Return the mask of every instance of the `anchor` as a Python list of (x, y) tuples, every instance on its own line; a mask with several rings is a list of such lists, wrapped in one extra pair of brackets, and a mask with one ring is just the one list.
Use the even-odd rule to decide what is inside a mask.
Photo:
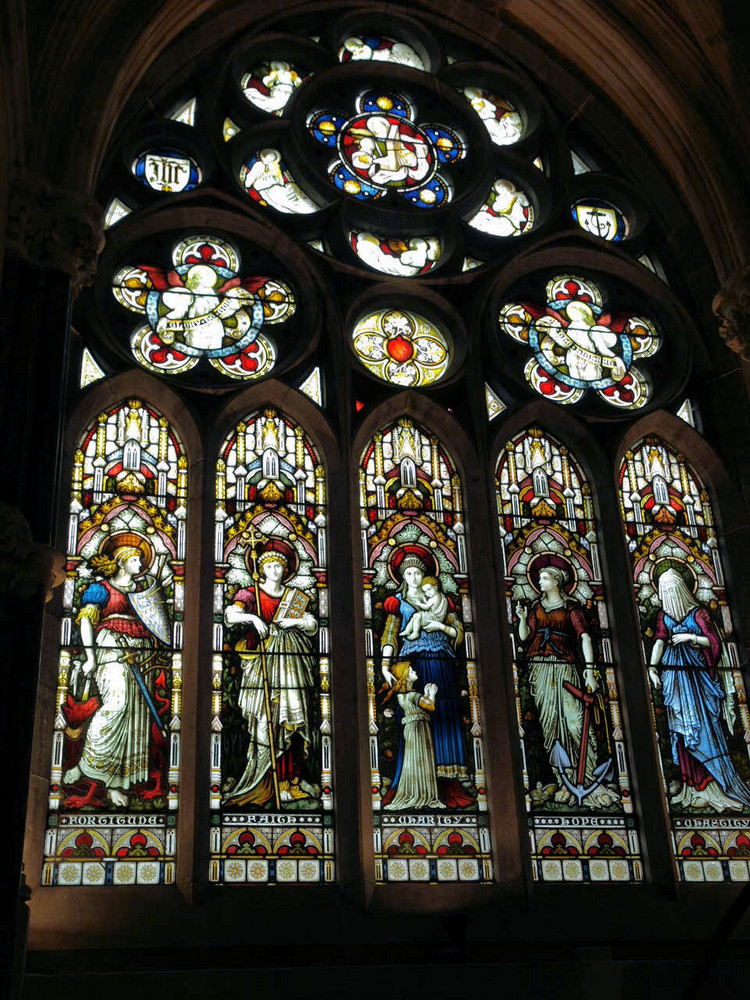
[(570, 780), (565, 772), (573, 766), (569, 755), (558, 739), (554, 743), (550, 756), (550, 764), (558, 771), (565, 786), (576, 799), (579, 807), (587, 796), (611, 777), (613, 770), (613, 762), (611, 757), (606, 761), (596, 767), (593, 772), (594, 781), (588, 786), (585, 785), (585, 769), (589, 735), (589, 724), (591, 709), (596, 700), (596, 696), (588, 690), (584, 691), (567, 681), (563, 681), (563, 687), (578, 700), (582, 702), (584, 707), (581, 743), (576, 785)]

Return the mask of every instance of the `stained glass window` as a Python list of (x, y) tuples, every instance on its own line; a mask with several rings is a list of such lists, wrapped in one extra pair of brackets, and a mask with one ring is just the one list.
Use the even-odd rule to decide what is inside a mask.
[(253, 200), (264, 207), (270, 207), (281, 213), (290, 215), (309, 214), (318, 211), (322, 206), (305, 194), (293, 178), (282, 158), (280, 150), (273, 148), (264, 148), (251, 157), (241, 168), (239, 178), (247, 193)]
[(343, 63), (351, 61), (369, 61), (388, 62), (413, 68), (419, 70), (426, 71), (427, 67), (423, 59), (412, 46), (403, 41), (384, 36), (367, 34), (347, 37), (343, 42), (338, 54), (339, 60)]
[(506, 99), (499, 97), (480, 87), (468, 86), (460, 89), (482, 121), (493, 143), (503, 146), (514, 144), (522, 138), (524, 129), (522, 117), (516, 108)]
[(101, 379), (106, 377), (106, 374), (88, 349), (84, 348), (82, 353), (80, 377), (79, 382), (80, 388), (84, 388), (92, 384)]
[(360, 200), (378, 200), (390, 190), (398, 192), (407, 202), (421, 208), (434, 208), (447, 203), (452, 198), (452, 184), (440, 171), (441, 166), (457, 163), (466, 156), (466, 143), (456, 131), (443, 124), (418, 124), (417, 107), (408, 97), (395, 92), (371, 90), (360, 94), (355, 103), (355, 115), (348, 115), (332, 110), (318, 110), (308, 117), (308, 129), (318, 142), (337, 151), (329, 169), (329, 179), (338, 189)]
[(651, 319), (626, 313), (612, 314), (605, 310), (604, 296), (598, 285), (589, 279), (564, 274), (554, 276), (546, 285), (546, 306), (529, 303), (508, 302), (501, 309), (499, 318), (502, 331), (517, 342), (528, 345), (533, 352), (524, 369), (526, 380), (540, 394), (558, 403), (571, 404), (580, 401), (588, 389), (596, 391), (601, 399), (611, 406), (626, 409), (636, 409), (646, 405), (652, 392), (648, 378), (633, 362), (640, 358), (649, 358), (659, 350), (662, 339)]
[(469, 587), (462, 486), (454, 465), (437, 439), (405, 417), (375, 435), (363, 453), (360, 468), (360, 492), (370, 756), (377, 882), (457, 882), (492, 880), (472, 602)]
[(272, 60), (261, 64), (243, 76), (240, 85), (247, 100), (262, 111), (278, 116), (282, 115), (293, 93), (307, 77), (306, 73), (285, 60)]
[(49, 800), (42, 880), (44, 885), (157, 885), (175, 881), (176, 828), (179, 791), (185, 541), (188, 477), (186, 454), (169, 421), (143, 402), (133, 399), (104, 411), (88, 426), (75, 453), (69, 502), (66, 577), (63, 604)]
[(619, 242), (630, 234), (630, 229), (628, 221), (622, 211), (610, 202), (600, 198), (596, 199), (589, 198), (576, 201), (571, 207), (571, 214), (578, 225), (585, 231), (603, 240)]
[(544, 431), (534, 426), (507, 443), (496, 468), (496, 488), (508, 621), (512, 623), (513, 671), (523, 763), (523, 776), (534, 879), (546, 881), (640, 881), (643, 876), (631, 792), (605, 591), (599, 555), (599, 537), (589, 485), (573, 456)]
[(105, 213), (104, 228), (107, 229), (114, 225), (131, 212), (131, 209), (122, 201), (115, 196), (110, 202)]
[(688, 882), (749, 881), (748, 840), (750, 833), (750, 766), (748, 759), (750, 720), (709, 491), (685, 458), (660, 437), (648, 436), (627, 452), (620, 468), (621, 507), (633, 572), (633, 578), (652, 699), (653, 715), (670, 818), (674, 851), (680, 878)]
[(150, 149), (142, 153), (134, 160), (131, 168), (134, 176), (150, 189), (163, 193), (177, 193), (194, 189), (202, 180), (202, 171), (193, 158), (173, 149)]
[(434, 268), (439, 261), (442, 251), (442, 242), (439, 235), (434, 235), (405, 238), (389, 238), (381, 237), (369, 232), (350, 231), (349, 236), (352, 248), (359, 258), (369, 267), (386, 274), (404, 277), (411, 277), (426, 273)]
[(144, 367), (160, 374), (180, 374), (192, 370), (203, 358), (225, 377), (241, 380), (258, 378), (270, 372), (277, 360), (274, 342), (261, 330), (265, 325), (283, 322), (293, 315), (296, 308), (294, 294), (286, 283), (268, 278), (240, 276), (241, 258), (235, 247), (217, 237), (203, 234), (189, 237), (174, 245), (171, 270), (152, 265), (127, 266), (117, 271), (112, 282), (112, 292), (116, 300), (129, 311), (145, 315), (148, 322), (133, 331), (131, 341), (132, 356)]
[(214, 620), (212, 678), (210, 805), (212, 811), (210, 880), (215, 883), (316, 883), (333, 881), (333, 811), (326, 481), (319, 455), (302, 427), (271, 407), (247, 415), (223, 443), (216, 469)]
[(532, 229), (534, 224), (534, 212), (533, 205), (522, 188), (517, 187), (512, 181), (504, 178), (497, 178), (494, 182), (488, 198), (477, 213), (468, 220), (468, 224), (475, 229), (492, 236), (507, 237), (517, 237)]
[(354, 352), (363, 365), (380, 379), (395, 385), (406, 387), (428, 386), (439, 381), (448, 369), (451, 358), (451, 350), (445, 335), (432, 323), (423, 316), (401, 309), (381, 309), (366, 315), (355, 324), (352, 334)]

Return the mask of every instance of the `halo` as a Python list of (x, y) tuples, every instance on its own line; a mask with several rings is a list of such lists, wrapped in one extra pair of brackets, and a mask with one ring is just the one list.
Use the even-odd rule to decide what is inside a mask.
[[(282, 581), (286, 582), (294, 577), (299, 569), (299, 556), (295, 547), (279, 538), (272, 537), (257, 550), (258, 563), (263, 555), (268, 552), (275, 552), (285, 561), (287, 569)], [(252, 553), (249, 546), (244, 553), (245, 564), (251, 575), (253, 571)]]
[(111, 558), (118, 547), (129, 546), (138, 549), (142, 555), (142, 566), (141, 575), (145, 574), (154, 562), (154, 551), (152, 545), (144, 536), (132, 531), (120, 531), (107, 536), (99, 546), (99, 554), (104, 555)]
[(694, 569), (685, 561), (675, 557), (664, 557), (652, 563), (649, 574), (654, 591), (658, 595), (658, 586), (660, 577), (670, 568), (679, 573), (693, 594), (696, 594), (698, 589), (698, 576)]
[(388, 572), (392, 579), (400, 586), (403, 579), (398, 570), (407, 555), (417, 556), (425, 567), (424, 575), (439, 577), (439, 565), (436, 557), (426, 546), (416, 543), (406, 543), (392, 548), (387, 560)]
[(562, 555), (552, 552), (544, 552), (536, 555), (529, 561), (526, 571), (527, 580), (537, 594), (541, 593), (538, 580), (542, 570), (549, 566), (554, 566), (562, 570), (565, 574), (564, 590), (568, 595), (572, 596), (578, 586), (578, 580), (574, 565), (569, 559)]

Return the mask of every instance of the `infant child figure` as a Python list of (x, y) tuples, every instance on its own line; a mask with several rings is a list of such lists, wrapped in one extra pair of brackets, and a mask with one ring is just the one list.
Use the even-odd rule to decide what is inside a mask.
[(421, 588), (424, 599), (412, 599), (412, 603), (416, 603), (418, 609), (401, 632), (400, 635), (409, 640), (417, 640), (422, 630), (428, 623), (435, 622), (442, 624), (448, 611), (448, 598), (441, 592), (438, 580), (434, 577), (427, 576), (423, 579)]

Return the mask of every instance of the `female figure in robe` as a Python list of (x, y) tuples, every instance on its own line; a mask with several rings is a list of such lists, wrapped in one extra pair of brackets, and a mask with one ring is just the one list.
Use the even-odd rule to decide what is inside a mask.
[[(381, 669), (384, 680), (391, 686), (396, 681), (390, 667), (393, 657), (409, 661), (417, 674), (424, 692), (427, 684), (435, 684), (440, 693), (432, 719), (434, 745), (440, 800), (450, 808), (465, 808), (474, 804), (474, 795), (470, 792), (471, 775), (467, 765), (463, 727), (456, 680), (457, 664), (456, 649), (463, 640), (463, 628), (455, 612), (449, 610), (444, 622), (433, 621), (426, 624), (416, 639), (408, 639), (400, 635), (425, 599), (420, 587), (427, 570), (425, 560), (418, 553), (407, 551), (398, 568), (402, 583), (396, 595), (387, 597), (383, 605), (387, 615), (381, 641), (382, 661)], [(404, 743), (403, 737), (399, 743), (396, 771), (389, 791), (384, 800), (385, 807), (397, 790), (403, 767)]]
[(723, 705), (726, 697), (717, 670), (720, 652), (720, 640), (709, 613), (696, 599), (677, 570), (671, 567), (659, 577), (658, 592), (662, 607), (657, 616), (654, 645), (651, 653), (649, 674), (655, 688), (662, 687), (671, 741), (672, 757), (681, 774), (683, 787), (672, 799), (672, 805), (692, 809), (712, 809), (717, 812), (736, 811), (750, 807), (750, 791), (739, 775), (729, 753), (722, 720)]
[[(565, 682), (583, 693), (594, 693), (599, 685), (598, 673), (595, 668), (594, 649), (589, 626), (581, 607), (564, 593), (565, 571), (557, 565), (547, 565), (539, 573), (538, 583), (541, 596), (529, 608), (519, 602), (515, 609), (519, 619), (518, 632), (521, 641), (528, 644), (525, 655), (532, 698), (536, 704), (546, 750), (548, 755), (558, 741), (563, 748), (577, 770), (583, 741), (584, 703), (565, 686)], [(588, 808), (609, 808), (618, 801), (617, 795), (601, 783), (582, 800)], [(587, 786), (595, 783), (594, 771), (597, 765), (597, 745), (593, 726), (589, 724), (585, 761), (585, 782)], [(555, 772), (559, 787), (554, 800), (566, 804), (575, 800), (565, 785), (560, 774)], [(582, 672), (578, 664), (581, 655), (584, 662)]]
[[(314, 731), (313, 698), (317, 669), (312, 647), (312, 636), (317, 632), (317, 622), (306, 610), (300, 617), (276, 617), (286, 589), (283, 581), (288, 575), (292, 555), (281, 542), (272, 541), (258, 559), (260, 578), (258, 603), (254, 589), (243, 588), (236, 592), (232, 605), (224, 612), (227, 625), (243, 624), (249, 626), (246, 635), (235, 647), (240, 656), (243, 672), (238, 704), (247, 721), (249, 741), (245, 771), (225, 795), (225, 803), (238, 808), (249, 806), (271, 808), (275, 805), (274, 769), (278, 783), (280, 805), (317, 794), (317, 789), (311, 784), (308, 761), (317, 759), (317, 735)], [(272, 714), (268, 719), (265, 683)], [(265, 660), (266, 681), (262, 674)]]

